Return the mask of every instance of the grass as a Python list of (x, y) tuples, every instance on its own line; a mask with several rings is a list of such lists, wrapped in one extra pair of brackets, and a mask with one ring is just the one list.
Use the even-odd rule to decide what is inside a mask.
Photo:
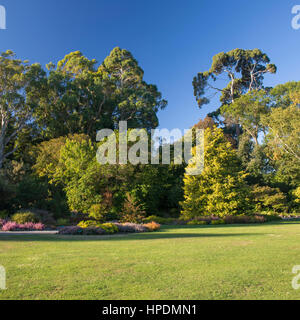
[(292, 271), (293, 265), (300, 265), (300, 222), (288, 222), (275, 224), (227, 226), (196, 226), (164, 227), (160, 232), (154, 233), (104, 237), (40, 236), (0, 236), (0, 264), (6, 268), (7, 276), (7, 290), (0, 292), (0, 299), (98, 299), (102, 300), (115, 299), (168, 299), (300, 299), (300, 291), (292, 288), (291, 283), (293, 276)]

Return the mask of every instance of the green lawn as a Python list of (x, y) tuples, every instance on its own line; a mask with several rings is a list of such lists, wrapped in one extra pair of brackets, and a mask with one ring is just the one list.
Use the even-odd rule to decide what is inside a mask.
[(158, 233), (103, 237), (37, 236), (0, 236), (0, 264), (7, 269), (7, 290), (0, 292), (0, 299), (153, 299), (300, 299), (300, 290), (294, 290), (291, 286), (293, 265), (300, 265), (300, 222), (242, 226), (165, 227)]

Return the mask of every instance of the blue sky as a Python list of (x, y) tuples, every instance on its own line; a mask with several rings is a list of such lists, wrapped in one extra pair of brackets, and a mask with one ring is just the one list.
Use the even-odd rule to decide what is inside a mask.
[(278, 68), (278, 74), (266, 77), (266, 84), (271, 86), (293, 80), (299, 80), (300, 70), (299, 60), (300, 44), (300, 30), (293, 30), (291, 26), (292, 15), (291, 10), (294, 5), (300, 4), (300, 0), (253, 0), (249, 1), (233, 0), (187, 0), (183, 1), (173, 0), (89, 0), (83, 1), (68, 0), (0, 0), (0, 5), (5, 5), (7, 12), (7, 30), (0, 30), (0, 52), (11, 48), (21, 58), (28, 59), (32, 62), (40, 62), (43, 66), (50, 61), (56, 62), (72, 51), (79, 50), (90, 58), (96, 58), (100, 63), (116, 45), (131, 51), (144, 70), (146, 81), (156, 84), (163, 95), (169, 102), (168, 108), (159, 113), (160, 128), (188, 128), (216, 108), (215, 102), (201, 110), (198, 109), (193, 93), (192, 80), (197, 73), (206, 70), (210, 67), (212, 56), (220, 52), (238, 48), (250, 49), (259, 48), (266, 52)]

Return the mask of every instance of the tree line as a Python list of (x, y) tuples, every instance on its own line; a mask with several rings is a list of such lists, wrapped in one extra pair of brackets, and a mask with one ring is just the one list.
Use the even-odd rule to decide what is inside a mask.
[(202, 174), (196, 177), (185, 175), (186, 165), (171, 164), (167, 165), (100, 165), (96, 159), (96, 131), (106, 128), (117, 131), (119, 121), (127, 121), (129, 128), (145, 128), (149, 131), (159, 126), (158, 111), (166, 107), (167, 103), (156, 86), (145, 81), (143, 70), (130, 52), (116, 47), (101, 64), (86, 57), (79, 51), (70, 53), (56, 64), (50, 62), (45, 69), (39, 64), (34, 64), (18, 59), (12, 51), (3, 52), (0, 57), (0, 199), (0, 209), (4, 215), (24, 209), (35, 208), (51, 211), (58, 218), (68, 216), (72, 212), (96, 216), (108, 221), (125, 215), (160, 215), (177, 216), (181, 213), (183, 217), (190, 218), (202, 215), (222, 216), (231, 214), (271, 212), (279, 213), (300, 211), (300, 155), (299, 151), (300, 137), (300, 82), (293, 81), (271, 88), (264, 85), (265, 74), (275, 74), (277, 69), (268, 56), (259, 49), (249, 50), (237, 49), (214, 56), (211, 68), (196, 75), (193, 84), (196, 100), (200, 108), (205, 108), (213, 96), (219, 96), (218, 108), (194, 126), (205, 130), (205, 168)]

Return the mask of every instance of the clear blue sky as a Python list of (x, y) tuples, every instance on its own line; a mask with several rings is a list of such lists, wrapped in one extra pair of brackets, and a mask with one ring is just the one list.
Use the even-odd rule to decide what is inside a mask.
[(274, 63), (278, 66), (278, 74), (266, 77), (266, 84), (273, 85), (291, 80), (299, 80), (300, 72), (299, 56), (300, 50), (300, 31), (293, 30), (291, 26), (291, 10), (294, 5), (300, 4), (300, 0), (253, 0), (249, 1), (233, 0), (187, 0), (183, 1), (173, 0), (87, 0), (83, 1), (71, 0), (0, 0), (0, 5), (5, 5), (7, 12), (7, 30), (0, 30), (0, 50), (12, 49), (21, 58), (28, 59), (32, 62), (40, 62), (43, 66), (50, 61), (56, 62), (72, 51), (79, 50), (90, 58), (95, 58), (101, 63), (115, 46), (130, 50), (138, 61), (145, 72), (146, 81), (156, 84), (163, 95), (169, 102), (167, 109), (159, 113), (160, 127), (185, 129), (190, 127), (215, 108), (213, 104), (202, 110), (198, 109), (193, 95), (192, 80), (196, 74), (209, 68), (212, 56), (217, 53), (237, 48), (253, 49), (259, 48), (266, 52)]

